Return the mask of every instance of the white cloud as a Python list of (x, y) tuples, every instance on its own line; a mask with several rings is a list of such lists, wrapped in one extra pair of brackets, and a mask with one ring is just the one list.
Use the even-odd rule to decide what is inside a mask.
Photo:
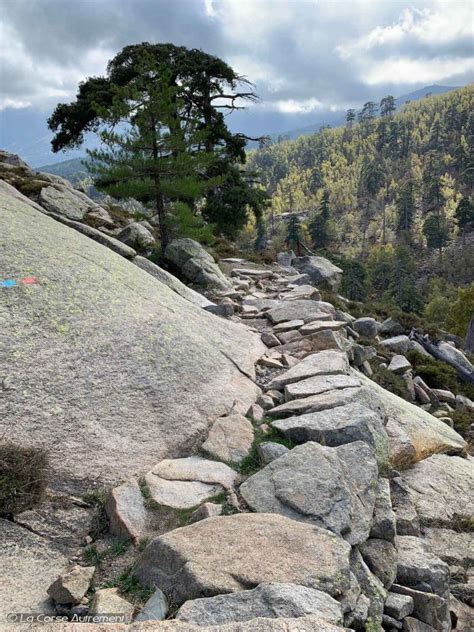
[(474, 72), (474, 63), (472, 59), (457, 58), (449, 59), (436, 58), (428, 59), (412, 59), (404, 57), (391, 57), (375, 64), (365, 73), (364, 78), (367, 85), (390, 84), (409, 84), (430, 83), (447, 79), (458, 74), (462, 74), (470, 72)]

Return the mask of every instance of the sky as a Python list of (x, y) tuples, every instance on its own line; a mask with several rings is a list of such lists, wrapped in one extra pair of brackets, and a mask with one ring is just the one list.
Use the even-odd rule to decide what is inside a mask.
[(7, 121), (30, 120), (32, 116), (44, 121), (57, 103), (73, 100), (78, 82), (89, 76), (104, 74), (107, 61), (125, 45), (144, 41), (167, 42), (198, 48), (219, 56), (254, 83), (261, 102), (237, 119), (247, 133), (264, 133), (293, 128), (387, 94), (398, 96), (429, 84), (464, 85), (474, 80), (473, 30), (474, 5), (471, 1), (336, 0), (0, 0), (0, 111), (0, 126)]

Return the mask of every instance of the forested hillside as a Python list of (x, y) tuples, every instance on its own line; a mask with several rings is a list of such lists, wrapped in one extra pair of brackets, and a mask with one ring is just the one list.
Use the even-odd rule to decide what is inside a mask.
[[(464, 286), (473, 280), (472, 231), (474, 227), (472, 192), (474, 165), (473, 137), (474, 133), (474, 87), (470, 85), (447, 94), (430, 97), (408, 104), (396, 114), (392, 97), (384, 98), (380, 105), (368, 102), (360, 113), (348, 110), (346, 127), (324, 130), (311, 136), (264, 147), (249, 155), (249, 163), (260, 175), (262, 183), (272, 197), (268, 215), (268, 232), (278, 248), (286, 238), (290, 242), (299, 236), (302, 242), (314, 250), (325, 250), (354, 261), (353, 284), (347, 291), (355, 298), (366, 298), (368, 294), (375, 298), (392, 299), (403, 309), (419, 312), (433, 290), (426, 286), (427, 277), (440, 277), (441, 281), (430, 281), (447, 295), (449, 290), (444, 281)], [(296, 212), (299, 219), (284, 222), (279, 215)], [(400, 284), (396, 279), (405, 278), (405, 295), (401, 296)]]

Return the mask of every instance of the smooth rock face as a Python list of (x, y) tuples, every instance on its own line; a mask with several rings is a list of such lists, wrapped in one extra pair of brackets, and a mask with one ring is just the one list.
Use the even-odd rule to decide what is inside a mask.
[(248, 455), (254, 439), (254, 433), (252, 424), (243, 415), (237, 414), (225, 417), (221, 417), (215, 421), (210, 431), (207, 439), (203, 445), (202, 450), (211, 457), (227, 462), (240, 462)]
[(147, 526), (147, 513), (143, 497), (137, 482), (133, 479), (126, 483), (111, 490), (106, 501), (105, 509), (109, 519), (109, 528), (110, 532), (118, 536), (130, 539), (135, 543), (146, 534)]
[(349, 545), (325, 530), (275, 514), (238, 514), (208, 519), (176, 530), (154, 539), (144, 551), (134, 572), (142, 584), (154, 583), (165, 592), (172, 589), (176, 603), (181, 604), (186, 600), (245, 590), (248, 586), (271, 582), (289, 582), (324, 591), (335, 597), (343, 594), (349, 587)]
[(62, 573), (69, 567), (68, 558), (55, 547), (51, 546), (48, 540), (33, 533), (8, 520), (0, 519), (0, 566), (1, 570), (0, 591), (0, 621), (5, 622), (8, 613), (32, 612), (50, 613), (54, 610), (46, 592), (47, 587)]
[(286, 438), (295, 443), (304, 443), (308, 441), (315, 441), (329, 447), (333, 447), (356, 441), (363, 441), (373, 447), (377, 460), (381, 466), (388, 463), (388, 438), (384, 427), (382, 415), (356, 403), (339, 406), (334, 408), (273, 421), (272, 426), (279, 430)]
[(427, 525), (451, 527), (453, 523), (467, 521), (474, 515), (474, 460), (471, 456), (466, 459), (441, 455), (435, 455), (419, 462), (413, 468), (402, 473), (401, 478), (407, 487), (422, 525)]
[(48, 595), (57, 603), (62, 604), (78, 604), (87, 592), (95, 570), (95, 566), (89, 567), (83, 567), (76, 565), (68, 572), (62, 575), (54, 582), (50, 586), (47, 591)]
[(259, 617), (279, 618), (281, 617), (296, 618), (315, 613), (329, 623), (342, 624), (342, 614), (340, 604), (333, 598), (323, 592), (294, 584), (274, 583), (272, 584), (261, 584), (255, 589), (236, 593), (189, 601), (182, 606), (176, 616), (177, 620), (203, 625), (212, 625), (223, 624), (235, 621), (246, 621)]
[(210, 254), (197, 242), (188, 238), (182, 238), (171, 241), (167, 247), (165, 253), (166, 259), (175, 265), (189, 281), (207, 287), (213, 287), (218, 289), (227, 290), (232, 287), (230, 282), (221, 271)]
[(173, 275), (155, 264), (147, 258), (139, 256), (135, 256), (133, 263), (140, 267), (176, 293), (187, 300), (203, 308), (213, 306), (215, 305), (201, 294), (188, 287)]
[(328, 376), (314, 376), (285, 386), (285, 395), (287, 401), (306, 397), (323, 393), (327, 391), (334, 390), (359, 387), (362, 383), (357, 378), (345, 375), (330, 375)]
[(443, 598), (447, 597), (449, 589), (449, 569), (447, 564), (431, 553), (429, 546), (423, 539), (411, 536), (397, 536), (395, 540), (397, 551), (397, 574), (396, 579), (397, 583), (406, 586), (422, 591), (436, 594)]
[[(194, 445), (211, 422), (227, 412), (237, 397), (249, 404), (257, 397), (259, 390), (252, 381), (255, 361), (265, 350), (258, 337), (242, 326), (216, 317), (184, 300), (146, 272), (88, 238), (35, 210), (27, 199), (6, 184), (0, 184), (0, 267), (5, 278), (18, 279), (18, 286), (1, 290), (0, 320), (9, 359), (7, 376), (16, 387), (5, 393), (0, 405), (0, 434), (8, 428), (9, 439), (20, 444), (42, 446), (61, 445), (61, 450), (51, 450), (52, 486), (65, 487), (68, 480), (80, 481), (83, 489), (89, 488), (92, 478), (105, 485), (116, 484), (151, 467), (171, 450), (179, 454), (180, 447)], [(20, 278), (35, 275), (39, 283), (28, 286), (21, 284)]]
[(346, 374), (349, 369), (349, 364), (346, 353), (332, 350), (328, 350), (310, 355), (293, 367), (284, 373), (274, 378), (268, 385), (268, 389), (280, 389), (289, 384), (317, 375), (329, 375)]
[(296, 257), (292, 259), (291, 265), (301, 273), (308, 276), (311, 282), (321, 289), (325, 289), (337, 293), (340, 285), (343, 271), (332, 263), (326, 258), (318, 256), (305, 256), (303, 257)]
[(363, 542), (369, 535), (375, 500), (374, 485), (377, 478), (377, 465), (371, 449), (365, 443), (357, 442), (335, 448), (324, 447), (311, 441), (293, 449), (287, 454), (272, 462), (263, 469), (250, 477), (240, 486), (240, 494), (253, 511), (279, 513), (299, 521), (310, 522), (344, 537), (352, 544)]

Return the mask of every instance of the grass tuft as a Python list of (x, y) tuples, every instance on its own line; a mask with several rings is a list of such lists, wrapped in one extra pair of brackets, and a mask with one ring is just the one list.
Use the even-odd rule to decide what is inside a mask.
[(13, 515), (29, 509), (36, 505), (43, 499), (48, 479), (48, 454), (43, 448), (25, 447), (8, 442), (2, 442), (0, 446), (0, 516), (7, 516)]

